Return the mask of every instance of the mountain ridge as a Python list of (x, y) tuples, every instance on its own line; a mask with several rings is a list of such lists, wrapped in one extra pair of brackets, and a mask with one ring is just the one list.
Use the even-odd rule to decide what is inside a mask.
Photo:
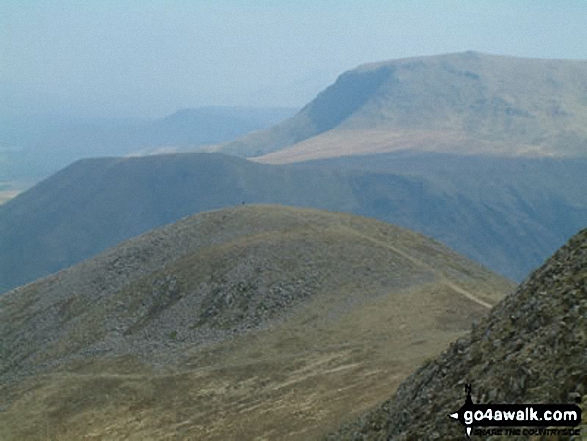
[(82, 160), (43, 181), (0, 207), (0, 291), (30, 282), (88, 258), (124, 240), (195, 213), (245, 203), (276, 203), (355, 213), (413, 229), (436, 238), (456, 250), (507, 276), (520, 280), (587, 220), (586, 186), (581, 182), (585, 160), (488, 160), (434, 154), (413, 156), (397, 155), (367, 157), (283, 166), (260, 164), (221, 154), (187, 153), (127, 158), (106, 158)]
[[(267, 130), (251, 134), (219, 147), (219, 151), (246, 156), (255, 156), (266, 162), (281, 163), (352, 154), (379, 153), (409, 149), (450, 153), (555, 156), (586, 156), (587, 149), (587, 60), (550, 60), (488, 55), (474, 52), (466, 52), (434, 56), (417, 57), (365, 64), (344, 73), (295, 116)], [(365, 138), (363, 147), (360, 138)]]
[(180, 109), (173, 113), (159, 118), (127, 118), (80, 118), (70, 115), (59, 116), (43, 115), (0, 118), (0, 125), (3, 129), (0, 135), (0, 181), (23, 183), (37, 182), (73, 162), (84, 157), (102, 157), (132, 155), (142, 155), (202, 148), (206, 145), (225, 142), (254, 130), (266, 128), (294, 114), (297, 109), (276, 107), (270, 108), (209, 106)]

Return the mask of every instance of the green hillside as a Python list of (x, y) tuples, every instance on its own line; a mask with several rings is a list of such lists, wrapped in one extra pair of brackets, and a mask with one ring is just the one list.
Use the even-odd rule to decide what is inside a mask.
[(357, 415), (385, 398), (414, 368), (458, 336), (511, 289), (513, 284), (421, 235), (371, 219), (322, 211), (274, 206), (247, 206), (199, 214), (133, 239), (76, 266), (0, 296), (0, 440), (77, 440), (87, 438), (143, 440), (183, 439), (218, 440), (266, 439), (307, 440), (328, 432), (350, 415)]

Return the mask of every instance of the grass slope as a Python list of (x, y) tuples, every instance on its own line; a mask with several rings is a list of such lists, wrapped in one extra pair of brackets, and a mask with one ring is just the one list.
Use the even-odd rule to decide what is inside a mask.
[[(473, 383), (473, 401), (484, 403), (575, 403), (576, 397), (582, 397), (582, 435), (573, 439), (585, 439), (587, 400), (587, 300), (587, 229), (578, 233), (513, 293), (500, 302), (466, 337), (456, 341), (438, 357), (426, 363), (404, 382), (394, 397), (327, 438), (331, 440), (404, 440), (462, 439), (464, 435), (462, 426), (446, 416), (460, 408), (464, 400), (464, 383)], [(513, 439), (505, 436), (481, 437), (473, 435), (472, 439)], [(552, 436), (547, 439), (570, 439), (563, 436)]]
[(587, 149), (587, 61), (527, 59), (466, 52), (453, 54), (395, 60), (361, 66), (342, 75), (295, 116), (267, 130), (250, 134), (221, 146), (220, 151), (247, 156), (265, 156), (261, 160), (273, 163), (294, 162), (336, 156), (410, 150), (474, 154), (557, 156), (586, 156)]
[(304, 440), (326, 433), (347, 417), (364, 411), (388, 395), (411, 370), (464, 331), (472, 320), (479, 319), (512, 287), (510, 283), (424, 236), (374, 220), (349, 215), (274, 206), (250, 206), (198, 214), (129, 241), (79, 265), (0, 297), (0, 438), (40, 440), (117, 439), (143, 440), (182, 439), (221, 440), (267, 439)]

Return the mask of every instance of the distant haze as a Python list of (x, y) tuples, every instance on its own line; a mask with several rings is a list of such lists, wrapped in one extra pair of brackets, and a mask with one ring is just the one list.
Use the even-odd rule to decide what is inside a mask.
[(498, 54), (546, 58), (587, 59), (587, 29), (584, 25), (587, 4), (579, 1), (441, 1), (362, 1), (281, 2), (268, 0), (170, 1), (65, 1), (4, 0), (0, 4), (0, 116), (26, 115), (48, 113), (64, 115), (124, 117), (160, 117), (182, 108), (209, 105), (274, 106), (301, 106), (334, 81), (339, 74), (362, 63), (412, 56), (472, 50)]

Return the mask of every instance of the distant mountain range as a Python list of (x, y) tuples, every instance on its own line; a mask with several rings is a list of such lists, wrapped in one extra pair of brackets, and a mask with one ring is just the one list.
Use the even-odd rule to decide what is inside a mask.
[(264, 156), (258, 160), (274, 163), (297, 162), (314, 159), (360, 154), (392, 152), (403, 150), (465, 154), (478, 154), (508, 156), (587, 156), (587, 61), (529, 59), (490, 55), (474, 52), (452, 54), (404, 59), (364, 65), (345, 73), (293, 117), (267, 130), (247, 135), (219, 147), (219, 151), (246, 156)]
[(75, 264), (127, 239), (194, 213), (246, 203), (276, 203), (356, 213), (415, 229), (438, 239), (460, 252), (513, 279), (520, 280), (575, 232), (587, 223), (587, 184), (584, 172), (587, 168), (587, 160), (523, 159), (488, 159), (435, 154), (411, 155), (394, 154), (350, 158), (300, 165), (278, 166), (252, 163), (243, 159), (219, 154), (187, 153), (130, 158), (110, 158), (82, 160), (64, 169), (0, 207), (0, 291), (4, 291)]
[(49, 116), (38, 116), (6, 118), (0, 119), (0, 183), (8, 181), (34, 181), (47, 176), (81, 158), (101, 156), (120, 156), (130, 154), (146, 154), (161, 151), (172, 151), (192, 148), (203, 145), (224, 142), (249, 132), (264, 129), (293, 115), (297, 109), (286, 108), (208, 107), (182, 109), (165, 117), (156, 119), (80, 118)]
[[(501, 301), (488, 316), (472, 328), (469, 335), (452, 343), (441, 355), (423, 365), (400, 386), (395, 396), (364, 416), (329, 436), (327, 440), (432, 440), (463, 439), (464, 427), (447, 416), (457, 411), (464, 403), (464, 385), (468, 382), (472, 383), (472, 402), (500, 404), (525, 403), (531, 404), (574, 403), (579, 399), (583, 415), (582, 423), (579, 427), (583, 434), (578, 437), (554, 436), (548, 439), (583, 439), (587, 428), (587, 350), (587, 230), (583, 230), (575, 236), (513, 293)], [(486, 439), (501, 439), (497, 436)]]
[(0, 296), (0, 439), (79, 440), (90, 435), (106, 439), (163, 439), (171, 437), (199, 440), (253, 439), (308, 440), (332, 430), (348, 417), (365, 411), (385, 398), (407, 374), (454, 339), (513, 288), (511, 283), (420, 234), (362, 217), (304, 209), (275, 206), (246, 206), (198, 214), (125, 242), (88, 261)]

